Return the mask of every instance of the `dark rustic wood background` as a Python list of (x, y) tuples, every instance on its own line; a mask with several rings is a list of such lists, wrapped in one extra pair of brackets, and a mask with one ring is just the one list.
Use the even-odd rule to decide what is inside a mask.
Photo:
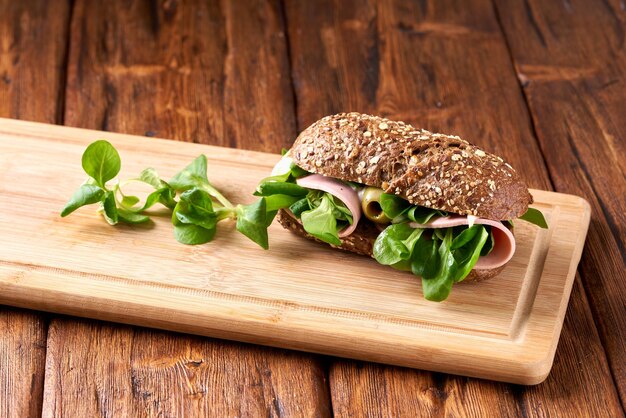
[(96, 1), (0, 0), (0, 116), (273, 152), (290, 145), (298, 132), (323, 115), (341, 111), (363, 111), (401, 119), (427, 129), (460, 135), (504, 157), (520, 170), (531, 187), (576, 194), (588, 198), (594, 213), (551, 376), (542, 385), (526, 387), (281, 350), (9, 308), (0, 306), (0, 416), (186, 416), (539, 416), (623, 417), (626, 398), (626, 284), (624, 254), (626, 195), (626, 3), (622, 0), (598, 0), (282, 1)]

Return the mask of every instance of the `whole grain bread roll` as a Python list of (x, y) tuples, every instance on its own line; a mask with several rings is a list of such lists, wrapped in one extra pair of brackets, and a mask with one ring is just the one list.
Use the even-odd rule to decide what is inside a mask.
[(512, 167), (499, 157), (484, 151), (457, 136), (446, 135), (415, 128), (411, 125), (374, 116), (352, 112), (328, 116), (314, 123), (299, 135), (290, 151), (292, 158), (297, 165), (310, 172), (381, 188), (387, 193), (396, 194), (413, 204), (465, 215), (473, 215), (494, 220), (510, 220), (518, 217), (526, 211), (532, 199), (526, 185)]
[[(298, 166), (310, 172), (380, 188), (387, 193), (396, 194), (413, 204), (463, 215), (472, 215), (497, 221), (514, 219), (525, 213), (532, 199), (526, 185), (512, 167), (501, 158), (486, 152), (458, 137), (431, 132), (385, 118), (352, 112), (328, 116), (314, 123), (299, 135), (290, 151), (290, 155)], [(341, 239), (342, 245), (335, 248), (373, 257), (373, 245), (380, 231), (373, 223), (360, 222), (352, 234)], [(306, 232), (301, 224), (285, 210), (279, 210), (277, 217), (279, 223), (296, 234), (322, 243)], [(488, 270), (472, 270), (463, 282), (479, 281), (497, 276), (505, 266)]]

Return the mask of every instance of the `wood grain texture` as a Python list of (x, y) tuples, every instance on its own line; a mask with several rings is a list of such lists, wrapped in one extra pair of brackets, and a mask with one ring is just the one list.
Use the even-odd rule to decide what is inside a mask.
[[(314, 357), (303, 357), (300, 353), (140, 329), (98, 322), (64, 318), (55, 320), (50, 326), (45, 399), (43, 416), (126, 416), (141, 417), (164, 416), (321, 416), (328, 415), (328, 397), (325, 386), (318, 384), (325, 379)], [(297, 369), (298, 373), (284, 373), (285, 368)]]
[(235, 147), (278, 152), (293, 140), (295, 129), (292, 94), (280, 5), (277, 1), (225, 2), (134, 1), (92, 2), (80, 0), (75, 2), (71, 33), (72, 45), (68, 70), (66, 125), (77, 126)]
[[(521, 221), (516, 225), (516, 253), (496, 279), (456, 286), (444, 304), (424, 300), (420, 282), (408, 273), (393, 271), (369, 258), (341, 252), (301, 238), (275, 224), (270, 227), (271, 251), (264, 251), (228, 224), (222, 225), (215, 241), (205, 246), (183, 246), (173, 239), (170, 217), (155, 217), (152, 224), (142, 227), (110, 227), (86, 207), (68, 218), (60, 218), (57, 211), (85, 176), (75, 163), (91, 139), (105, 135), (123, 156), (122, 180), (148, 166), (157, 167), (166, 179), (200, 153), (208, 155), (212, 183), (234, 202), (250, 203), (254, 199), (251, 192), (281, 156), (276, 155), (40, 124), (3, 120), (0, 129), (0, 263), (0, 300), (20, 306), (275, 346), (525, 384), (538, 384), (549, 373), (589, 220), (589, 207), (580, 197), (531, 190), (551, 227), (547, 231)], [(53, 195), (34, 186), (54, 177)], [(2, 180), (10, 174), (22, 179), (18, 186)], [(19, 201), (27, 203), (21, 212), (9, 211)]]
[(64, 1), (53, 4), (44, 0), (36, 0), (25, 2), (2, 0), (0, 4), (0, 116), (52, 123), (61, 121), (63, 90), (65, 79), (65, 68), (69, 13), (68, 3)]
[[(165, 137), (186, 141), (217, 144), (277, 152), (295, 136), (295, 121), (280, 7), (276, 1), (233, 2), (127, 1), (93, 2), (79, 0), (74, 3), (69, 58), (65, 121), (69, 125)], [(193, 414), (195, 407), (214, 415), (300, 415), (328, 416), (330, 404), (322, 359), (302, 354), (287, 354), (274, 350), (222, 344), (218, 342), (135, 329), (68, 321), (53, 321), (47, 373), (56, 382), (47, 385), (44, 414), (54, 414), (58, 406), (84, 417), (96, 410), (105, 415), (117, 411), (139, 411), (150, 406), (149, 412), (180, 415), (180, 411)], [(133, 366), (125, 359), (112, 368), (109, 356), (116, 355), (117, 345), (128, 346), (132, 343), (134, 363), (142, 364), (146, 390), (155, 392), (149, 401), (140, 396), (117, 396), (116, 383), (132, 381)], [(188, 381), (184, 374), (161, 374), (163, 362), (169, 364), (185, 357), (190, 350), (194, 353), (194, 361), (204, 362), (203, 375), (193, 390), (187, 390)], [(66, 375), (62, 373), (67, 349), (80, 359), (96, 354), (87, 371)], [(98, 341), (102, 355), (89, 351), (90, 346), (82, 341)], [(167, 350), (158, 352), (162, 340), (167, 341)], [(221, 352), (225, 356), (221, 363), (217, 360)], [(85, 398), (76, 397), (76, 393), (88, 394)], [(106, 339), (115, 335), (114, 345)]]
[(412, 417), (476, 416), (487, 417), (521, 416), (521, 411), (513, 393), (506, 384), (486, 381), (480, 386), (468, 384), (465, 378), (448, 379), (447, 375), (436, 373), (425, 374), (418, 379), (413, 371), (406, 369), (377, 365), (370, 363), (342, 362), (332, 369), (330, 377), (334, 411), (337, 416), (357, 416), (363, 411), (368, 411), (377, 416)]
[(36, 417), (40, 415), (44, 380), (44, 370), (46, 351), (46, 336), (47, 322), (44, 315), (17, 309), (2, 307), (0, 311), (0, 400), (0, 416), (7, 417)]
[[(53, 3), (45, 1), (16, 2), (2, 0), (0, 4), (0, 116), (26, 119), (52, 123), (58, 122), (63, 96), (64, 70), (69, 12), (66, 1)], [(0, 417), (34, 417), (40, 415), (43, 389), (47, 322), (44, 315), (28, 311), (0, 307)]]
[(524, 2), (495, 1), (520, 80), (531, 111), (535, 128), (556, 190), (587, 197), (593, 208), (593, 219), (588, 242), (580, 268), (584, 284), (623, 404), (626, 405), (626, 268), (626, 252), (624, 240), (626, 236), (626, 113), (626, 52), (624, 45), (626, 14), (623, 1)]
[[(325, 114), (340, 110), (382, 113), (403, 118), (418, 126), (458, 134), (502, 155), (521, 171), (529, 182), (540, 187), (549, 187), (550, 183), (530, 122), (530, 118), (517, 84), (513, 67), (492, 6), (488, 1), (454, 2), (405, 2), (392, 8), (375, 2), (329, 2), (318, 9), (309, 3), (287, 3), (287, 19), (293, 72), (298, 102), (299, 129)], [(437, 378), (430, 374), (367, 366), (376, 375), (385, 373), (385, 379), (362, 378), (359, 368), (350, 363), (338, 362), (330, 368), (334, 411), (360, 411), (367, 405), (375, 411), (391, 411), (384, 405), (395, 405), (393, 411), (414, 411), (417, 404), (430, 408), (439, 401), (433, 398), (433, 390), (445, 386), (455, 390), (443, 392), (448, 404), (459, 403), (468, 415), (484, 414), (513, 416), (521, 414), (540, 415), (542, 408), (552, 401), (541, 396), (547, 392), (453, 377)], [(610, 414), (621, 414), (615, 403), (614, 388), (607, 378), (608, 370), (584, 295), (577, 289), (572, 297), (581, 299), (571, 304), (557, 354), (556, 365), (549, 380), (537, 387), (555, 393), (569, 391), (568, 382), (599, 382), (591, 394), (583, 384), (576, 386), (578, 404), (589, 415), (607, 414), (604, 405), (611, 405)], [(498, 392), (505, 414), (496, 408), (488, 393)], [(427, 391), (396, 392), (389, 387), (427, 388)], [(582, 347), (578, 337), (579, 328), (590, 331)], [(554, 415), (567, 414), (568, 405), (557, 404)], [(386, 401), (379, 404), (374, 401), (384, 387)], [(599, 357), (597, 362), (585, 362), (590, 352)], [(352, 392), (349, 387), (360, 381), (359, 392)], [(468, 400), (465, 395), (476, 394)]]

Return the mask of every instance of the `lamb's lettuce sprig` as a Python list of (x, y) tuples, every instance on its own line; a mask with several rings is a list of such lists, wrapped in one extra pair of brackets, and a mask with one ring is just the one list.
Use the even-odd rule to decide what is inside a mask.
[(264, 179), (258, 185), (255, 195), (260, 196), (266, 203), (266, 220), (274, 217), (278, 209), (288, 209), (296, 218), (300, 220), (305, 231), (309, 234), (324, 242), (338, 246), (342, 244), (338, 233), (353, 222), (353, 217), (351, 212), (341, 201), (331, 194), (322, 191), (308, 189), (298, 185), (295, 179), (310, 174), (294, 164), (288, 156), (284, 156), (278, 166), (282, 165), (285, 167), (282, 171)]
[[(393, 222), (376, 239), (373, 250), (374, 257), (379, 263), (403, 270), (410, 271), (421, 277), (424, 296), (427, 300), (441, 301), (447, 298), (454, 283), (464, 280), (475, 266), (479, 257), (489, 255), (495, 244), (493, 235), (489, 226), (477, 224), (437, 229), (411, 227), (411, 221), (422, 226), (437, 217), (448, 216), (447, 212), (414, 205), (396, 195), (383, 193), (379, 202), (384, 213)], [(531, 208), (519, 218), (547, 229), (547, 224), (542, 213), (536, 209)]]
[[(289, 206), (305, 194), (293, 196), (272, 193), (272, 195), (250, 205), (234, 205), (208, 180), (206, 156), (200, 155), (167, 182), (161, 179), (155, 169), (149, 168), (142, 171), (138, 177), (120, 182), (116, 178), (121, 168), (121, 159), (116, 149), (108, 141), (100, 140), (89, 145), (84, 152), (82, 158), (82, 166), (88, 177), (87, 181), (75, 192), (60, 213), (63, 218), (81, 207), (97, 203), (106, 221), (112, 225), (123, 223), (133, 224), (149, 222), (152, 214), (146, 211), (158, 203), (170, 211), (175, 237), (179, 242), (192, 245), (206, 243), (214, 238), (218, 222), (226, 220), (237, 220), (236, 229), (264, 248), (268, 248), (267, 228), (272, 221), (278, 209)], [(137, 196), (125, 193), (124, 189), (134, 181), (151, 186), (152, 190), (143, 201)], [(295, 175), (300, 174), (294, 169)]]
[(276, 173), (269, 177), (262, 179), (254, 193), (259, 198), (256, 202), (246, 205), (238, 205), (236, 209), (237, 213), (237, 229), (264, 249), (269, 249), (269, 239), (267, 230), (273, 221), (278, 211), (287, 208), (307, 194), (308, 190), (296, 184), (296, 179), (308, 173), (297, 166), (286, 155), (281, 161), (285, 168), (282, 172)]
[(386, 216), (393, 221), (391, 223), (399, 223), (409, 221), (415, 222), (420, 224), (424, 224), (430, 221), (433, 217), (444, 216), (448, 216), (448, 212), (410, 204), (407, 200), (392, 194), (384, 193), (381, 195), (380, 202), (381, 208)]
[[(546, 220), (542, 212), (537, 209), (533, 208), (528, 208), (526, 212), (518, 218), (547, 230), (548, 225)], [(511, 222), (512, 225), (512, 221)]]
[[(62, 217), (67, 216), (82, 206), (99, 203), (99, 210), (109, 224), (114, 225), (120, 222), (131, 224), (149, 222), (149, 217), (134, 208), (139, 201), (139, 197), (130, 195), (124, 195), (121, 189), (119, 181), (109, 185), (108, 183), (117, 176), (121, 168), (121, 160), (118, 152), (108, 141), (98, 140), (89, 145), (84, 152), (81, 160), (83, 169), (89, 177), (74, 193), (61, 212)], [(146, 200), (145, 209), (158, 201), (156, 195)], [(165, 193), (161, 191), (158, 196)]]
[(408, 221), (389, 225), (377, 238), (374, 244), (373, 251), (374, 258), (381, 264), (388, 265), (401, 270), (411, 271), (416, 275), (421, 277), (424, 295), (427, 300), (436, 301), (441, 301), (447, 298), (454, 283), (461, 281), (466, 278), (476, 263), (483, 250), (490, 251), (490, 244), (486, 246), (490, 236), (490, 227), (481, 225), (474, 225), (468, 228), (461, 227), (438, 229), (415, 228), (410, 226)]
[(296, 217), (301, 220), (303, 227), (307, 233), (323, 241), (338, 246), (342, 245), (339, 236), (339, 232), (353, 223), (353, 216), (349, 209), (338, 199), (330, 193), (315, 190), (311, 190), (304, 198), (294, 203), (290, 208)]

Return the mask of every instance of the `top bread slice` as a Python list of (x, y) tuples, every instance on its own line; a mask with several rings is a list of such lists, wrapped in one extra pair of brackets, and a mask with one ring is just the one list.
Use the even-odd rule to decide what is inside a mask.
[(344, 180), (381, 188), (387, 193), (398, 195), (413, 204), (463, 215), (472, 215), (494, 220), (508, 220), (516, 218), (524, 214), (532, 200), (526, 185), (513, 168), (499, 157), (486, 152), (458, 137), (430, 132), (405, 123), (353, 112), (336, 114), (319, 120), (303, 131), (296, 140), (290, 152), (295, 164), (307, 171)]

